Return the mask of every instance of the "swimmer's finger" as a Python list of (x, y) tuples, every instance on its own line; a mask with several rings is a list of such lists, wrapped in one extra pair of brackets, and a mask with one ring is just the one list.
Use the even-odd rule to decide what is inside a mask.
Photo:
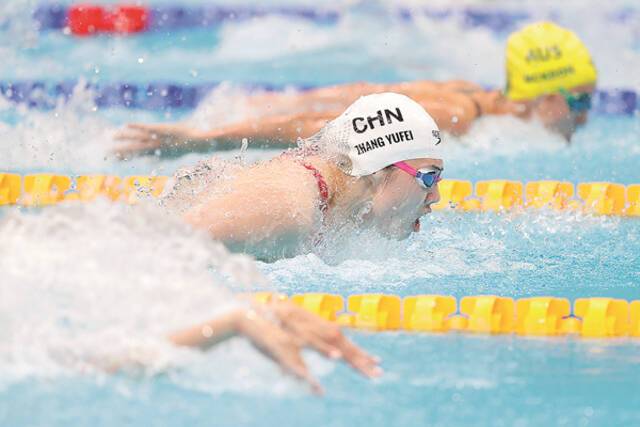
[(330, 343), (322, 337), (316, 334), (310, 332), (304, 331), (299, 331), (298, 333), (301, 337), (305, 346), (310, 347), (319, 352), (325, 356), (332, 359), (338, 359), (342, 357), (342, 352), (336, 347)]
[(315, 394), (322, 394), (323, 390), (320, 384), (310, 373), (300, 353), (300, 347), (296, 346), (291, 346), (285, 345), (284, 347), (268, 348), (267, 349), (271, 356), (285, 371), (306, 382)]
[(300, 354), (296, 353), (295, 361), (289, 366), (290, 373), (291, 371), (295, 376), (304, 381), (310, 386), (313, 393), (316, 394), (323, 394), (323, 389), (319, 382), (311, 375), (309, 371)]
[(367, 377), (377, 377), (383, 374), (382, 369), (378, 366), (379, 360), (375, 357), (370, 355), (350, 341), (348, 338), (344, 337), (343, 341), (337, 346), (342, 351), (344, 360), (357, 370)]

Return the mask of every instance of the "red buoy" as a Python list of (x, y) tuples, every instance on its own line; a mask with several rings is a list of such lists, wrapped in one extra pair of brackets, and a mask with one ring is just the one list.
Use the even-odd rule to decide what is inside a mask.
[(149, 12), (147, 8), (139, 6), (118, 6), (114, 8), (106, 8), (99, 6), (82, 4), (72, 6), (68, 9), (67, 16), (68, 27), (73, 35), (84, 36), (100, 33), (110, 33), (114, 32), (122, 34), (136, 33), (144, 31), (148, 28), (149, 20)]
[(148, 11), (145, 7), (137, 6), (118, 6), (113, 13), (113, 31), (120, 33), (136, 33), (144, 31), (148, 28), (148, 19), (149, 15)]
[(67, 19), (69, 28), (72, 34), (80, 36), (87, 36), (103, 30), (105, 14), (105, 10), (101, 6), (83, 5), (74, 5), (69, 8), (67, 14)]

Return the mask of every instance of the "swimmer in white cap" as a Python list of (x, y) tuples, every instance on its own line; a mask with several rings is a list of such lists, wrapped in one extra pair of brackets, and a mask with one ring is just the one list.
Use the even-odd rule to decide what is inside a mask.
[(597, 72), (587, 48), (573, 32), (549, 22), (539, 22), (527, 26), (510, 36), (506, 50), (506, 84), (504, 90), (486, 90), (482, 86), (464, 81), (435, 82), (431, 81), (419, 81), (387, 84), (355, 83), (321, 88), (295, 93), (269, 93), (252, 96), (247, 99), (247, 110), (260, 112), (254, 116), (230, 125), (217, 126), (209, 130), (201, 130), (178, 124), (131, 124), (116, 137), (127, 144), (117, 148), (117, 153), (124, 158), (141, 154), (216, 148), (220, 149), (236, 147), (239, 140), (246, 137), (256, 144), (286, 146), (295, 143), (298, 137), (306, 137), (316, 132), (329, 120), (333, 119), (348, 105), (361, 96), (374, 93), (393, 92), (407, 95), (422, 105), (435, 120), (441, 130), (457, 135), (465, 133), (477, 118), (490, 115), (510, 115), (527, 120), (535, 117), (547, 128), (562, 135), (569, 141), (576, 128), (586, 122), (597, 77)]
[[(438, 185), (443, 168), (442, 142), (438, 128), (431, 116), (417, 103), (406, 96), (393, 93), (381, 93), (360, 98), (338, 117), (305, 142), (305, 148), (288, 152), (274, 159), (234, 170), (204, 186), (182, 211), (185, 220), (195, 227), (206, 230), (214, 239), (224, 242), (230, 249), (250, 253), (260, 258), (270, 259), (296, 255), (321, 242), (324, 231), (349, 226), (372, 229), (391, 238), (403, 239), (419, 229), (419, 218), (432, 210), (430, 206), (439, 200)], [(187, 175), (178, 179), (173, 191), (164, 200), (169, 205), (183, 203), (183, 194), (193, 195), (192, 181), (195, 177)], [(211, 174), (220, 173), (212, 169)]]
[[(272, 160), (237, 169), (209, 183), (215, 188), (200, 188), (194, 201), (183, 213), (186, 221), (232, 248), (266, 256), (269, 251), (277, 256), (287, 255), (284, 245), (289, 242), (291, 254), (308, 244), (314, 245), (321, 237), (323, 227), (341, 227), (346, 224), (372, 228), (392, 238), (405, 238), (419, 229), (419, 218), (430, 211), (430, 205), (439, 200), (438, 185), (443, 168), (439, 130), (431, 116), (418, 104), (406, 96), (392, 93), (382, 93), (361, 98), (307, 141), (304, 149), (288, 152)], [(317, 393), (322, 390), (309, 372), (300, 354), (303, 345), (313, 348), (330, 358), (340, 358), (367, 377), (382, 375), (378, 361), (345, 338), (338, 327), (287, 302), (273, 301), (267, 306), (250, 306), (176, 332), (169, 337), (173, 344), (206, 348), (230, 335), (242, 335), (261, 348), (286, 370), (309, 383)], [(195, 176), (183, 175), (165, 200), (166, 204), (181, 203), (181, 192), (193, 194)], [(201, 176), (207, 173), (201, 167), (197, 173)]]

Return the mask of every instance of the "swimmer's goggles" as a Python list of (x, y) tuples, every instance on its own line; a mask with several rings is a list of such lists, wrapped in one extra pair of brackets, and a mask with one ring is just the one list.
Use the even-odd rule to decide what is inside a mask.
[(579, 94), (574, 94), (564, 89), (560, 89), (559, 92), (564, 98), (571, 112), (581, 113), (590, 110), (592, 103), (592, 94), (583, 92)]
[(409, 174), (415, 178), (419, 185), (425, 189), (429, 189), (441, 180), (441, 170), (423, 169), (417, 170), (406, 163), (406, 162), (403, 161), (392, 164), (396, 167), (400, 169)]

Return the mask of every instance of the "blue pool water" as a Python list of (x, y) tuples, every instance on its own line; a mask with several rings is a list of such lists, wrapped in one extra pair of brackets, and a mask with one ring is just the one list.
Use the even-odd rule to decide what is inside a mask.
[[(516, 297), (549, 295), (573, 298), (595, 296), (640, 299), (640, 229), (636, 220), (551, 212), (492, 215), (434, 213), (422, 221), (422, 232), (401, 243), (366, 234), (337, 237), (331, 249), (269, 264), (231, 259), (212, 243), (173, 223), (153, 207), (133, 208), (100, 204), (96, 206), (64, 206), (38, 211), (0, 209), (0, 426), (132, 425), (309, 426), (468, 425), (505, 426), (631, 426), (640, 424), (640, 341), (624, 340), (535, 339), (454, 335), (349, 332), (350, 337), (383, 359), (384, 377), (367, 382), (346, 368), (308, 353), (306, 359), (327, 390), (325, 398), (315, 398), (242, 340), (234, 340), (204, 354), (168, 348), (154, 338), (180, 324), (211, 315), (233, 301), (223, 289), (247, 290), (252, 280), (240, 277), (227, 281), (211, 276), (210, 265), (235, 265), (240, 274), (254, 267), (269, 279), (268, 289), (289, 293), (321, 291), (347, 295), (364, 292), (382, 292), (404, 296), (426, 292), (459, 296), (488, 293)], [(465, 78), (496, 87), (504, 80), (502, 52), (506, 35), (483, 28), (468, 28), (453, 20), (419, 20), (409, 23), (386, 16), (384, 6), (338, 4), (347, 17), (332, 26), (283, 17), (265, 17), (215, 28), (148, 34), (132, 38), (98, 38), (79, 40), (55, 33), (38, 33), (30, 27), (27, 11), (37, 2), (11, 1), (0, 7), (6, 17), (0, 24), (1, 80), (33, 79), (53, 82), (81, 78), (94, 83), (168, 81), (187, 83), (227, 81), (194, 111), (155, 112), (118, 109), (96, 109), (90, 92), (78, 91), (69, 103), (50, 111), (29, 110), (0, 100), (0, 170), (24, 173), (46, 171), (64, 173), (169, 174), (204, 157), (203, 153), (168, 159), (144, 158), (121, 163), (109, 156), (115, 132), (128, 121), (187, 120), (198, 126), (229, 121), (242, 116), (243, 83), (318, 85), (358, 80), (387, 81), (421, 78)], [(446, 177), (472, 180), (489, 179), (640, 182), (640, 153), (638, 116), (594, 116), (569, 145), (536, 125), (507, 118), (484, 118), (464, 137), (448, 139)], [(536, 16), (553, 16), (578, 31), (594, 54), (602, 87), (640, 90), (636, 69), (640, 63), (637, 28), (632, 21), (614, 26), (605, 17), (617, 10), (638, 8), (632, 1), (600, 3), (500, 2), (491, 6), (526, 9)], [(149, 368), (127, 374), (107, 375), (86, 362), (129, 350), (132, 342), (141, 342), (156, 353)], [(275, 156), (278, 150), (248, 150), (246, 161)], [(236, 150), (221, 154), (229, 159), (239, 154)]]

